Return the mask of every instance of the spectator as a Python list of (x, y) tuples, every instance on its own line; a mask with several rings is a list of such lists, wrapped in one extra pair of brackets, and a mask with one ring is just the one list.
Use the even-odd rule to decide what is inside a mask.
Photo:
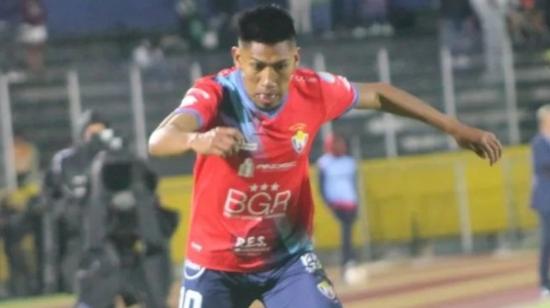
[(15, 167), (18, 179), (18, 184), (21, 185), (28, 182), (36, 183), (39, 179), (39, 156), (38, 151), (34, 144), (28, 140), (24, 133), (17, 128), (14, 133), (14, 137), (15, 163)]
[(233, 16), (239, 3), (235, 0), (205, 0), (196, 2), (200, 15), (206, 26), (206, 30), (202, 39), (202, 47), (205, 49), (210, 50), (218, 48), (220, 45), (225, 46), (232, 43), (234, 39), (234, 35), (231, 31), (231, 24)]
[(533, 169), (534, 177), (531, 200), (531, 205), (538, 215), (541, 233), (541, 237), (539, 267), (539, 285), (541, 289), (541, 295), (545, 297), (550, 296), (549, 262), (550, 262), (550, 105), (544, 105), (537, 111), (537, 115), (539, 126), (539, 132), (532, 140)]
[(33, 144), (27, 140), (20, 131), (16, 131), (14, 138), (15, 166), (17, 177), (17, 187), (15, 191), (8, 191), (0, 195), (0, 235), (3, 239), (5, 252), (10, 270), (8, 284), (10, 296), (23, 296), (37, 293), (40, 289), (41, 275), (41, 237), (40, 218), (35, 211), (38, 198), (38, 154)]
[(199, 49), (202, 45), (202, 38), (205, 31), (205, 26), (199, 15), (196, 3), (194, 0), (178, 0), (176, 4), (176, 12), (178, 16), (179, 22), (180, 37), (184, 40), (185, 47), (188, 47), (192, 49)]
[(34, 72), (39, 72), (43, 70), (44, 66), (44, 51), (48, 35), (46, 24), (46, 12), (41, 0), (21, 0), (22, 16), (22, 23), (20, 31), (20, 41), (24, 46), (26, 53), (26, 62), (29, 69)]
[(502, 59), (504, 52), (509, 51), (510, 47), (510, 43), (505, 20), (508, 13), (508, 0), (470, 0), (471, 5), (481, 22), (483, 41), (484, 60), (486, 68), (486, 72), (484, 78), (488, 81), (497, 81), (502, 79)]
[(521, 43), (528, 41), (534, 42), (536, 43), (541, 41), (548, 31), (545, 23), (544, 10), (543, 4), (539, 1), (531, 0), (516, 0), (512, 2), (509, 16), (510, 28), (514, 42)]
[(0, 3), (0, 40), (2, 43), (0, 46), (0, 70), (7, 71), (14, 61), (13, 60), (15, 54), (14, 45), (16, 37), (13, 33), (16, 33), (17, 17), (19, 15), (18, 2), (20, 0), (2, 0)]
[(341, 260), (342, 274), (343, 278), (346, 283), (352, 283), (355, 281), (354, 277), (358, 270), (355, 265), (355, 258), (353, 250), (352, 237), (352, 228), (357, 217), (359, 200), (357, 188), (357, 165), (355, 159), (349, 155), (345, 139), (339, 135), (329, 135), (324, 141), (325, 154), (318, 160), (320, 189), (323, 199), (338, 220), (341, 226), (341, 243), (342, 247)]
[(330, 0), (311, 0), (311, 14), (312, 28), (315, 34), (320, 37), (325, 39), (329, 39), (333, 37), (332, 28), (332, 21), (331, 4)]
[(312, 8), (312, 0), (289, 0), (290, 13), (294, 20), (295, 20), (296, 30), (298, 34), (310, 34), (312, 31), (312, 18), (311, 20), (312, 14), (311, 10)]
[(154, 44), (149, 40), (146, 39), (141, 41), (140, 45), (135, 48), (133, 52), (133, 59), (134, 63), (138, 65), (142, 69), (148, 69), (154, 67), (164, 60), (164, 53), (158, 44)]
[(387, 0), (362, 0), (362, 15), (366, 22), (368, 27), (367, 29), (367, 33), (374, 36), (389, 36), (393, 35), (394, 31), (393, 27), (389, 22), (387, 17), (388, 9), (387, 4)]
[(472, 9), (468, 0), (439, 0), (440, 24), (439, 30), (440, 36), (440, 44), (449, 49), (453, 57), (453, 64), (458, 68), (462, 68), (468, 66), (470, 62), (467, 52), (470, 50), (473, 44), (473, 34), (470, 30), (474, 27), (471, 27), (471, 18), (473, 15)]

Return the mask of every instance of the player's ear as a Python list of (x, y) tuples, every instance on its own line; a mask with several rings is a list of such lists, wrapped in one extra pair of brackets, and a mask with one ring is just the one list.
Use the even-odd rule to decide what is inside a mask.
[(297, 68), (300, 64), (300, 60), (301, 58), (300, 53), (301, 49), (300, 47), (296, 47), (296, 50), (294, 55), (295, 65)]
[(234, 65), (236, 68), (240, 68), (240, 58), (241, 60), (240, 48), (236, 46), (233, 46), (231, 49), (232, 58), (233, 58)]

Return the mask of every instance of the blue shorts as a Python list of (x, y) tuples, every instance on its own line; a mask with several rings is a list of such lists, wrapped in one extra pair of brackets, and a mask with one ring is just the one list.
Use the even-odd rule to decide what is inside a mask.
[(290, 259), (281, 265), (271, 270), (253, 273), (233, 273), (206, 269), (186, 261), (184, 268), (184, 276), (180, 293), (179, 308), (248, 308), (254, 300), (260, 300), (266, 308), (306, 308), (310, 307), (321, 308), (338, 308), (342, 307), (333, 287), (316, 255), (311, 252), (307, 252)]

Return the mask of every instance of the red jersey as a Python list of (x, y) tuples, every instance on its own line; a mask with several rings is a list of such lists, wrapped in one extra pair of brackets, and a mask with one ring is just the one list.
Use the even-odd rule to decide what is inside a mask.
[(270, 112), (260, 111), (245, 92), (240, 70), (234, 68), (224, 70), (216, 75), (200, 78), (186, 94), (176, 112), (189, 112), (196, 116), (203, 132), (218, 126), (228, 126), (238, 128), (246, 139), (246, 143), (239, 155), (227, 158), (212, 156), (198, 155), (194, 168), (194, 186), (189, 237), (187, 247), (187, 260), (210, 269), (235, 272), (248, 272), (269, 269), (291, 256), (312, 249), (310, 238), (312, 232), (313, 204), (309, 178), (309, 154), (316, 135), (323, 123), (335, 119), (351, 108), (357, 100), (357, 92), (345, 78), (327, 73), (319, 73), (305, 69), (297, 69), (292, 76), (288, 92), (278, 108)]

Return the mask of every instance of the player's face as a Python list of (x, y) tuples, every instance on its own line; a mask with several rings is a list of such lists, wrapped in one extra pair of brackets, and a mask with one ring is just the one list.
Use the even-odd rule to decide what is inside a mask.
[(546, 135), (544, 136), (550, 137), (550, 114), (545, 114), (540, 123), (540, 130), (541, 134)]
[(347, 147), (346, 143), (344, 139), (340, 137), (336, 137), (334, 140), (334, 146), (333, 144), (334, 149), (333, 150), (335, 155), (339, 156), (344, 155), (347, 153)]
[(106, 128), (105, 124), (101, 123), (93, 123), (89, 125), (88, 125), (85, 130), (84, 133), (84, 141), (86, 142), (90, 141), (93, 136), (100, 133), (101, 132), (106, 129)]
[(260, 109), (271, 109), (278, 106), (287, 92), (292, 74), (299, 63), (299, 51), (294, 42), (288, 41), (284, 41), (272, 45), (256, 42), (239, 43), (239, 47), (233, 47), (232, 52), (235, 66), (241, 70), (245, 88), (249, 96)]

